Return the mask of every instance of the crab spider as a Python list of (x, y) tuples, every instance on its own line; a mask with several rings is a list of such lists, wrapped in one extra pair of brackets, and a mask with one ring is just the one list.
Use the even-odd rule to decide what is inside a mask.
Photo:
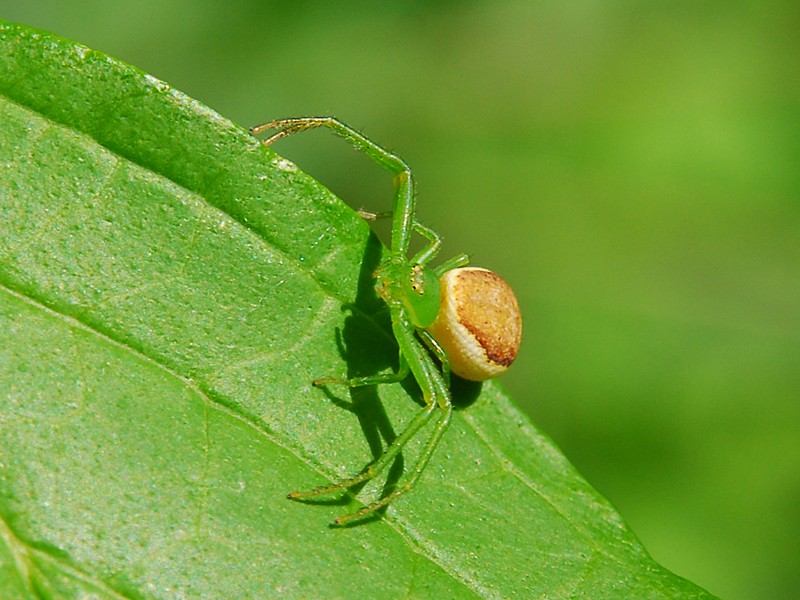
[[(353, 387), (399, 382), (411, 374), (420, 387), (425, 405), (421, 411), (377, 459), (355, 476), (316, 489), (291, 492), (288, 498), (299, 500), (343, 491), (374, 478), (389, 465), (413, 436), (435, 416), (436, 423), (416, 463), (406, 477), (392, 491), (356, 512), (336, 518), (335, 524), (342, 525), (372, 514), (412, 489), (430, 460), (451, 419), (452, 405), (449, 385), (451, 372), (468, 380), (481, 381), (491, 378), (506, 370), (516, 357), (521, 337), (521, 319), (517, 300), (509, 285), (489, 270), (467, 267), (468, 256), (461, 254), (435, 267), (429, 266), (441, 247), (441, 235), (416, 220), (414, 183), (411, 171), (403, 159), (381, 147), (334, 117), (303, 117), (275, 120), (251, 128), (253, 135), (275, 130), (263, 143), (267, 146), (282, 138), (307, 129), (328, 127), (393, 175), (395, 188), (390, 253), (376, 271), (376, 291), (388, 306), (393, 332), (399, 348), (399, 367), (397, 372), (356, 378), (321, 378), (314, 385), (338, 384)], [(424, 248), (409, 258), (409, 245), (413, 232), (428, 240)], [(362, 213), (365, 218), (373, 219), (383, 215)]]

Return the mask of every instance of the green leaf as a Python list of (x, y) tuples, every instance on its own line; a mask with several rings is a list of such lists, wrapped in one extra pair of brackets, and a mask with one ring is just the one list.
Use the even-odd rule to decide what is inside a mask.
[[(397, 352), (371, 276), (384, 251), (361, 218), (329, 192), (230, 122), (150, 76), (83, 46), (19, 26), (0, 23), (0, 512), (0, 597), (52, 598), (465, 597), (705, 598), (708, 593), (656, 565), (612, 508), (514, 406), (497, 384), (459, 385), (453, 393), (461, 407), (416, 490), (391, 506), (383, 518), (345, 529), (330, 529), (329, 521), (360, 506), (353, 497), (311, 505), (287, 501), (286, 492), (328, 482), (363, 468), (420, 408), (418, 390), (410, 384), (325, 393), (309, 385), (314, 378), (332, 374), (367, 374), (394, 367)], [(359, 499), (372, 499), (383, 490), (381, 481), (362, 490)], [(406, 453), (408, 465), (420, 446), (413, 443)], [(391, 483), (402, 474), (400, 463), (388, 475)]]

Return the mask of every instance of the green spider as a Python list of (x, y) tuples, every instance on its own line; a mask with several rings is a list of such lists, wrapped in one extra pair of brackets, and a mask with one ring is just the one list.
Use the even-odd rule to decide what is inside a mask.
[[(509, 285), (495, 274), (485, 269), (468, 268), (468, 255), (461, 254), (435, 267), (428, 267), (441, 247), (441, 236), (416, 220), (414, 183), (410, 168), (401, 158), (384, 149), (334, 117), (303, 117), (275, 120), (251, 128), (253, 134), (277, 130), (262, 143), (268, 146), (279, 139), (311, 128), (328, 127), (394, 176), (395, 190), (390, 253), (375, 272), (377, 294), (388, 304), (393, 332), (399, 348), (398, 372), (357, 378), (325, 378), (314, 381), (314, 385), (338, 384), (353, 387), (400, 382), (411, 373), (421, 389), (425, 406), (398, 437), (392, 441), (381, 455), (357, 475), (316, 489), (291, 492), (288, 497), (297, 500), (343, 491), (374, 478), (388, 466), (413, 436), (436, 414), (436, 424), (413, 469), (392, 491), (356, 512), (337, 518), (335, 524), (342, 525), (372, 514), (412, 489), (431, 458), (451, 418), (450, 372), (475, 382), (486, 380), (506, 370), (516, 357), (521, 337), (521, 319), (517, 301)], [(415, 231), (429, 243), (409, 259), (410, 237)], [(381, 215), (362, 213), (365, 218), (372, 220)]]

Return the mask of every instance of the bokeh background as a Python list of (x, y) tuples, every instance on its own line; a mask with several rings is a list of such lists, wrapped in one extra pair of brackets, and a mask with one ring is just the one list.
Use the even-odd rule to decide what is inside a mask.
[[(800, 597), (800, 153), (800, 3), (760, 1), (395, 1), (391, 2), (144, 0), (134, 3), (0, 1), (0, 17), (53, 31), (136, 65), (244, 126), (284, 115), (335, 114), (408, 159), (418, 178), (420, 219), (446, 235), (445, 256), (468, 250), (476, 263), (497, 270), (515, 286), (524, 309), (526, 336), (521, 357), (504, 380), (512, 395), (590, 481), (615, 504), (658, 562), (727, 599)], [(390, 178), (328, 134), (313, 132), (277, 147), (357, 208), (389, 209)]]

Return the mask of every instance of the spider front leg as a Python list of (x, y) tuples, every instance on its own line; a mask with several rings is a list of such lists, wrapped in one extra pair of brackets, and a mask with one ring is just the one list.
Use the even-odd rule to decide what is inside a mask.
[(414, 184), (410, 168), (403, 159), (375, 143), (359, 132), (334, 117), (299, 117), (301, 118), (278, 119), (253, 127), (249, 130), (255, 135), (274, 129), (275, 133), (263, 141), (263, 145), (269, 145), (277, 140), (301, 131), (321, 127), (329, 128), (394, 176), (395, 194), (393, 210), (393, 219), (391, 249), (394, 255), (405, 257), (408, 251), (411, 232), (413, 228), (415, 207)]

